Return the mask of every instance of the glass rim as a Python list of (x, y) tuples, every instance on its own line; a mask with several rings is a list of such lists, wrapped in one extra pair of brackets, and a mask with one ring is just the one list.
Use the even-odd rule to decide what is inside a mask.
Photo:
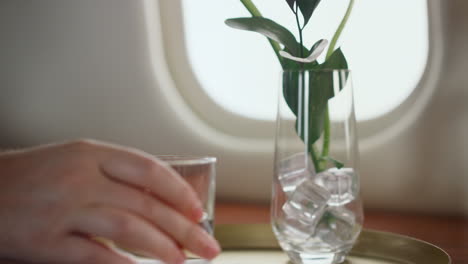
[(283, 69), (279, 72), (283, 73), (296, 72), (307, 72), (324, 73), (328, 73), (337, 72), (341, 73), (342, 72), (346, 73), (350, 73), (353, 71), (349, 69)]
[(208, 156), (186, 155), (177, 155), (173, 154), (175, 155), (155, 155), (156, 158), (170, 165), (197, 165), (212, 164), (216, 163), (217, 159), (216, 157)]

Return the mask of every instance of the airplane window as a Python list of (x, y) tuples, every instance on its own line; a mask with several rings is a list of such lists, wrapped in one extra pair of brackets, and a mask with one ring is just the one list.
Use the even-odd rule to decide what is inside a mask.
[[(346, 55), (352, 71), (355, 91), (356, 113), (358, 120), (369, 120), (380, 116), (394, 109), (408, 97), (417, 85), (425, 69), (428, 55), (428, 9), (426, 0), (395, 0), (391, 1), (377, 0), (361, 0), (356, 2), (352, 15), (339, 43)], [(264, 120), (274, 120), (276, 112), (277, 90), (279, 83), (280, 66), (266, 40), (258, 34), (235, 30), (225, 26), (223, 21), (227, 18), (249, 16), (239, 0), (207, 0), (203, 1), (183, 0), (184, 23), (189, 60), (196, 76), (203, 88), (212, 99), (227, 110), (250, 118)], [(321, 1), (305, 33), (305, 42), (309, 46), (322, 37), (330, 40), (345, 11), (348, 1), (337, 0)], [(271, 18), (295, 32), (295, 19), (284, 1), (254, 1), (265, 17)]]

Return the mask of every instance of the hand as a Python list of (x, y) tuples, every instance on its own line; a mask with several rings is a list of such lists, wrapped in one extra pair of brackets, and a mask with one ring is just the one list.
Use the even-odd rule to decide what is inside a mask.
[(0, 257), (27, 262), (42, 263), (99, 263), (130, 264), (130, 260), (108, 249), (92, 238), (99, 237), (111, 240), (121, 247), (139, 252), (151, 257), (160, 259), (169, 264), (178, 264), (183, 262), (185, 258), (182, 247), (202, 257), (210, 259), (216, 256), (220, 250), (216, 241), (198, 226), (197, 222), (202, 216), (201, 204), (191, 187), (174, 171), (165, 164), (149, 155), (137, 150), (86, 140), (82, 140), (63, 144), (49, 145), (27, 150), (0, 154)]

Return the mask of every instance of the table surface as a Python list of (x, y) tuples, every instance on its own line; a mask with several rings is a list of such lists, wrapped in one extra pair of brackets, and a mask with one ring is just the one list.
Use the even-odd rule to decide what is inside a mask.
[[(451, 256), (453, 264), (468, 264), (468, 217), (460, 216), (435, 215), (419, 213), (401, 212), (395, 212), (379, 210), (366, 210), (364, 228), (386, 231), (405, 235), (420, 239), (436, 245), (444, 250)], [(223, 224), (246, 223), (269, 223), (269, 206), (263, 205), (231, 204), (223, 203), (216, 206), (216, 224)]]

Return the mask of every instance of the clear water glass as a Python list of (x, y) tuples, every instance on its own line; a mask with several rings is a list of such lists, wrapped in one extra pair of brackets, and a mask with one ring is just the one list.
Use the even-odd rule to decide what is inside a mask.
[(356, 240), (362, 228), (363, 218), (362, 204), (359, 193), (359, 157), (351, 75), (349, 70), (311, 70), (309, 71), (282, 71), (282, 88), (279, 93), (276, 139), (275, 144), (275, 162), (271, 210), (271, 218), (273, 230), (280, 245), (294, 264), (331, 264), (343, 262)]
[[(215, 182), (216, 172), (215, 168), (216, 162), (216, 158), (214, 157), (178, 155), (157, 155), (156, 158), (165, 162), (181, 176), (185, 181), (189, 183), (196, 193), (202, 203), (204, 212), (203, 216), (199, 224), (209, 234), (213, 235), (214, 227), (214, 215), (215, 193)], [(164, 264), (161, 261), (142, 257), (131, 254), (128, 255), (139, 264)], [(204, 260), (193, 254), (186, 252), (188, 257), (185, 263), (195, 264), (208, 263), (208, 260)]]
[(201, 218), (200, 226), (204, 228), (209, 234), (213, 235), (214, 203), (215, 205), (215, 180), (216, 172), (215, 168), (216, 162), (216, 157), (201, 157), (195, 156), (173, 155), (158, 155), (157, 158), (167, 163), (194, 189), (203, 206), (204, 212), (202, 220)]

